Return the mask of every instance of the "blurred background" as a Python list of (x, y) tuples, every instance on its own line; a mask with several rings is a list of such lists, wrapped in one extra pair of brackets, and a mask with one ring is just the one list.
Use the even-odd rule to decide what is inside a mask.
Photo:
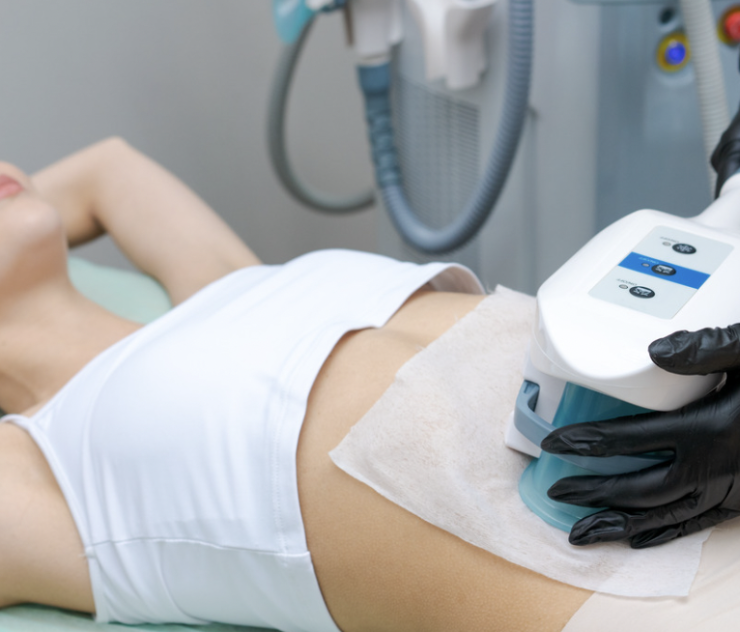
[[(108, 136), (119, 135), (181, 177), (225, 219), (266, 263), (279, 263), (317, 248), (337, 247), (376, 250), (377, 209), (341, 218), (330, 218), (301, 208), (279, 185), (267, 160), (266, 113), (270, 85), (281, 45), (273, 27), (271, 3), (263, 0), (4, 0), (0, 2), (0, 55), (3, 60), (2, 116), (0, 120), (0, 156), (30, 173), (80, 148)], [(340, 12), (319, 19), (298, 69), (288, 124), (289, 150), (297, 171), (307, 182), (339, 194), (367, 189), (373, 182), (353, 57), (347, 50)], [(95, 262), (130, 267), (107, 237), (75, 252)]]
[[(498, 282), (531, 293), (597, 231), (638, 208), (654, 208), (685, 216), (698, 214), (711, 200), (706, 148), (717, 143), (702, 128), (694, 62), (678, 0), (535, 0), (533, 70), (524, 130), (512, 168), (494, 214), (474, 240), (450, 254), (426, 256), (404, 243), (380, 208), (344, 216), (324, 216), (297, 203), (280, 185), (269, 161), (266, 127), (270, 92), (282, 46), (273, 23), (272, 0), (0, 0), (0, 53), (4, 62), (0, 127), (0, 156), (30, 173), (74, 151), (109, 136), (120, 136), (182, 178), (234, 228), (266, 263), (280, 263), (317, 248), (354, 248), (412, 260), (455, 259), (473, 268), (490, 289)], [(478, 84), (452, 89), (440, 78), (428, 78), (422, 33), (406, 2), (401, 3), (403, 42), (392, 50), (393, 115), (405, 194), (429, 225), (444, 226), (463, 208), (488, 163), (506, 93), (509, 2), (492, 2), (484, 38), (487, 69)], [(358, 193), (374, 185), (365, 120), (355, 66), (359, 56), (347, 47), (343, 12), (332, 12), (318, 18), (300, 60), (290, 97), (286, 135), (290, 158), (300, 178), (315, 189), (339, 198)], [(740, 98), (737, 58), (740, 41), (740, 5), (734, 0), (710, 0), (710, 41), (718, 50), (729, 112), (735, 113)], [(75, 252), (97, 263), (130, 267), (111, 241), (106, 238)], [(351, 5), (375, 8), (383, 3), (372, 0)]]

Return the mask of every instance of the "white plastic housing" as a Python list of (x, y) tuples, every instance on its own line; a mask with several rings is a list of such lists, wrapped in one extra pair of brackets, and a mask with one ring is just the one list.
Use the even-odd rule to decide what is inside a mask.
[[(680, 376), (666, 372), (653, 364), (647, 350), (652, 341), (678, 330), (695, 330), (707, 327), (723, 327), (740, 321), (740, 230), (718, 227), (740, 222), (740, 176), (734, 176), (726, 185), (721, 198), (696, 219), (686, 219), (651, 210), (642, 210), (625, 217), (599, 233), (543, 284), (537, 295), (538, 312), (530, 353), (530, 361), (536, 369), (548, 375), (575, 383), (637, 405), (656, 410), (672, 410), (697, 399), (716, 387), (722, 376)], [(648, 240), (663, 233), (688, 236), (680, 241), (695, 242), (714, 268), (700, 287), (692, 291), (678, 286), (678, 311), (672, 315), (661, 308), (658, 300), (673, 291), (670, 276), (667, 281), (619, 266), (621, 262)], [(660, 243), (670, 263), (701, 269), (700, 255), (674, 255), (671, 240)], [(657, 298), (627, 297), (635, 286), (657, 289)], [(617, 301), (597, 297), (597, 286), (607, 285)]]
[(400, 42), (403, 35), (402, 18), (400, 0), (352, 0), (349, 4), (349, 14), (352, 26), (352, 41), (354, 50), (362, 63), (368, 64), (381, 63), (389, 60), (392, 47)]
[(485, 48), (484, 35), (490, 21), (490, 13), (498, 0), (408, 0), (409, 7), (421, 30), (424, 43), (427, 81), (445, 79), (448, 88), (455, 90), (469, 88), (477, 84), (488, 63)]
[(332, 4), (333, 0), (306, 0), (306, 4), (310, 9), (314, 11), (318, 11)]

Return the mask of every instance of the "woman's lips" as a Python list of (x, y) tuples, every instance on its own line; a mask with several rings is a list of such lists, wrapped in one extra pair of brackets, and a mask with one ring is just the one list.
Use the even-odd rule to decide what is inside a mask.
[(24, 190), (24, 187), (16, 180), (6, 175), (0, 175), (0, 200), (17, 195)]

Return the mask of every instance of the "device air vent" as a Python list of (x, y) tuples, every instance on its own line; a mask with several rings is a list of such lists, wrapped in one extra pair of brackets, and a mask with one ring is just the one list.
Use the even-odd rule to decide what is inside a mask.
[[(393, 99), (395, 135), (402, 168), (404, 190), (412, 206), (420, 217), (431, 227), (445, 226), (464, 208), (479, 179), (479, 112), (477, 107), (432, 90), (405, 77), (398, 71), (394, 81)], [(426, 256), (405, 245), (403, 257), (420, 262), (432, 260), (456, 260), (476, 270), (478, 266), (478, 244), (476, 239), (459, 250), (446, 256)]]

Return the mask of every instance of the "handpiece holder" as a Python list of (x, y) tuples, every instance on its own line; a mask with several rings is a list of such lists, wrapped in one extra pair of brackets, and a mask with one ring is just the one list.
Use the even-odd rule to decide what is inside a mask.
[(303, 31), (317, 12), (330, 12), (345, 5), (347, 0), (273, 0), (273, 18), (278, 35), (285, 44), (292, 44), (297, 41)]
[(418, 24), (424, 43), (427, 81), (433, 81), (444, 79), (448, 88), (452, 90), (460, 90), (470, 88), (477, 85), (488, 63), (485, 47), (485, 35), (493, 8), (498, 0), (409, 0), (409, 7)]

